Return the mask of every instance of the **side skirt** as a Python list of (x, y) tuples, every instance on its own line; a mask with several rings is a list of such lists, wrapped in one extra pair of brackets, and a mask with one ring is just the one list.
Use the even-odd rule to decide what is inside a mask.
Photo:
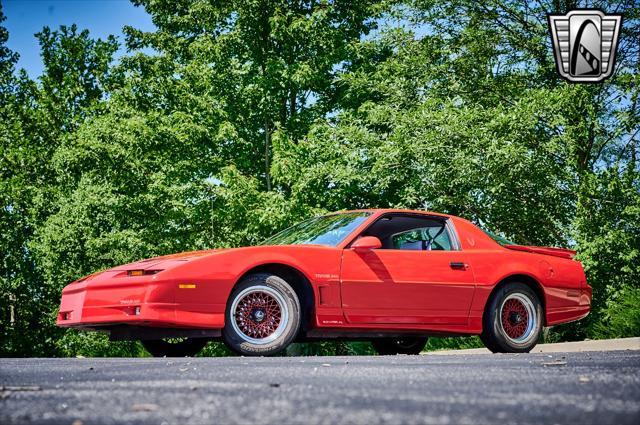
[(466, 336), (472, 336), (467, 333), (435, 332), (431, 331), (422, 331), (410, 330), (404, 331), (400, 330), (386, 331), (356, 330), (339, 330), (317, 329), (312, 329), (298, 339), (301, 341), (306, 341), (334, 339), (343, 340), (368, 340), (382, 338), (400, 338), (409, 336), (422, 337), (443, 337)]

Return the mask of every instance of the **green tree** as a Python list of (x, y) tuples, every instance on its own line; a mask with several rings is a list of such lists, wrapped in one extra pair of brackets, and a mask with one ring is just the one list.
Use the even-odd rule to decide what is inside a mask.
[[(514, 0), (308, 1), (260, 0), (223, 2), (198, 0), (134, 0), (150, 13), (157, 30), (147, 33), (125, 27), (128, 54), (115, 65), (116, 39), (95, 40), (73, 26), (37, 33), (46, 70), (37, 81), (14, 69), (17, 56), (6, 48), (7, 31), (0, 27), (0, 212), (2, 336), (0, 355), (140, 355), (136, 344), (108, 344), (103, 336), (61, 331), (52, 326), (61, 288), (77, 277), (136, 259), (192, 249), (252, 244), (304, 217), (334, 210), (370, 207), (426, 208), (464, 216), (523, 244), (576, 246), (595, 293), (593, 313), (588, 320), (561, 328), (552, 338), (637, 334), (637, 309), (623, 315), (637, 298), (640, 279), (638, 266), (640, 186), (638, 176), (640, 9), (631, 2), (519, 2)], [(586, 6), (624, 13), (615, 75), (602, 84), (580, 85), (563, 82), (555, 70), (545, 13)], [(368, 345), (323, 344), (293, 348), (298, 353), (367, 353)], [(430, 342), (431, 348), (475, 345), (478, 339)], [(207, 352), (224, 353), (217, 345)]]
[[(9, 35), (5, 27), (0, 26), (0, 249), (0, 339), (0, 354), (17, 352), (28, 353), (30, 343), (19, 336), (25, 332), (25, 318), (16, 313), (17, 307), (30, 299), (33, 294), (29, 287), (29, 282), (33, 274), (32, 264), (28, 261), (28, 254), (25, 250), (26, 238), (25, 232), (27, 219), (23, 204), (24, 194), (20, 186), (20, 180), (14, 175), (23, 157), (20, 151), (12, 146), (12, 142), (20, 137), (18, 81), (14, 74), (18, 55), (6, 47)], [(0, 23), (6, 20), (0, 4)], [(47, 335), (39, 334), (34, 338), (35, 341), (44, 339)], [(34, 315), (27, 313), (27, 323)]]
[(172, 63), (181, 65), (178, 77), (194, 88), (204, 86), (215, 102), (223, 105), (225, 125), (228, 129), (232, 149), (231, 156), (226, 158), (242, 172), (254, 175), (261, 172), (267, 190), (271, 190), (270, 171), (271, 139), (275, 129), (284, 129), (295, 141), (304, 136), (311, 123), (324, 117), (334, 106), (334, 78), (348, 57), (348, 47), (374, 28), (379, 9), (373, 1), (310, 1), (260, 0), (227, 2), (191, 0), (175, 2), (142, 0), (133, 2), (146, 8), (158, 29), (152, 33), (143, 33), (127, 27), (128, 45), (132, 48), (151, 47)]
[[(538, 2), (534, 5), (513, 1), (415, 1), (396, 10), (401, 22), (410, 22), (408, 28), (389, 27), (379, 37), (354, 44), (350, 63), (338, 77), (340, 113), (314, 125), (301, 143), (291, 143), (284, 134), (276, 145), (273, 171), (284, 187), (291, 187), (291, 198), (302, 204), (331, 209), (376, 206), (422, 207), (463, 215), (524, 244), (570, 245), (577, 248), (595, 292), (593, 310), (589, 320), (557, 329), (558, 336), (566, 339), (602, 334), (595, 324), (614, 323), (611, 305), (640, 284), (636, 263), (638, 218), (633, 211), (638, 198), (637, 142), (640, 130), (638, 92), (640, 37), (640, 8), (630, 2)], [(614, 77), (598, 85), (578, 85), (565, 82), (556, 73), (545, 14), (588, 6), (624, 14)]]
[[(332, 80), (347, 55), (346, 45), (358, 40), (374, 24), (369, 18), (378, 12), (366, 2), (352, 10), (344, 3), (241, 2), (237, 4), (184, 1), (175, 4), (142, 1), (158, 28), (154, 33), (143, 33), (127, 27), (127, 44), (134, 52), (113, 69), (106, 69), (110, 89), (108, 102), (79, 106), (84, 116), (51, 155), (50, 164), (56, 177), (56, 198), (52, 203), (51, 212), (38, 228), (35, 240), (30, 244), (48, 286), (59, 291), (63, 285), (84, 274), (140, 258), (207, 247), (240, 245), (255, 242), (293, 221), (311, 213), (312, 207), (291, 205), (282, 189), (270, 190), (269, 163), (272, 133), (278, 128), (294, 140), (304, 135), (311, 122), (331, 110)], [(72, 333), (64, 344), (66, 354), (78, 345)], [(151, 54), (137, 52), (144, 47), (154, 48)], [(68, 117), (69, 109), (59, 116)]]
[[(351, 9), (347, 3), (254, 2), (224, 3), (193, 1), (172, 2), (140, 2), (150, 12), (158, 30), (149, 34), (126, 28), (128, 46), (135, 52), (121, 62), (109, 101), (103, 106), (104, 112), (88, 118), (51, 157), (58, 176), (61, 203), (42, 227), (36, 247), (45, 270), (56, 271), (47, 276), (59, 286), (72, 277), (124, 261), (152, 255), (211, 246), (225, 246), (252, 243), (311, 211), (306, 205), (293, 206), (282, 189), (269, 194), (270, 174), (262, 163), (269, 163), (272, 134), (277, 127), (292, 140), (302, 137), (309, 125), (332, 109), (332, 81), (342, 63), (349, 58), (347, 46), (368, 32), (379, 9), (367, 2)], [(153, 55), (136, 51), (145, 46), (155, 49)], [(249, 205), (257, 205), (255, 215)]]
[[(33, 354), (50, 355), (58, 352), (53, 340), (59, 333), (53, 325), (60, 292), (59, 287), (46, 281), (34, 241), (42, 225), (55, 210), (59, 194), (58, 177), (53, 159), (55, 151), (65, 145), (67, 139), (89, 115), (98, 113), (97, 105), (103, 100), (110, 69), (109, 65), (118, 45), (113, 37), (105, 41), (91, 39), (87, 31), (78, 32), (75, 26), (63, 27), (58, 31), (51, 31), (47, 28), (36, 35), (40, 43), (45, 71), (38, 81), (31, 81), (24, 70), (15, 74), (13, 68), (16, 58), (2, 46), (3, 91), (2, 116), (2, 153), (0, 166), (2, 242), (2, 295), (3, 301), (2, 326), (3, 337), (0, 349), (2, 354), (21, 355)], [(2, 40), (6, 42), (6, 31), (2, 29)]]
[(625, 23), (620, 37), (616, 75), (599, 85), (577, 85), (564, 82), (555, 71), (545, 13), (560, 12), (582, 5), (538, 2), (534, 5), (513, 1), (416, 1), (397, 10), (402, 22), (411, 22), (408, 28), (386, 27), (381, 36), (354, 45), (351, 63), (339, 78), (341, 112), (313, 126), (304, 141), (292, 144), (284, 134), (275, 146), (273, 173), (300, 203), (333, 209), (379, 206), (426, 208), (465, 216), (524, 244), (575, 245), (596, 293), (591, 320), (559, 329), (563, 338), (575, 338), (593, 334), (593, 324), (602, 321), (602, 307), (627, 284), (638, 285), (640, 278), (635, 263), (637, 218), (633, 215), (639, 175), (635, 158), (639, 127), (638, 94), (639, 9), (624, 2), (592, 5), (625, 14)]

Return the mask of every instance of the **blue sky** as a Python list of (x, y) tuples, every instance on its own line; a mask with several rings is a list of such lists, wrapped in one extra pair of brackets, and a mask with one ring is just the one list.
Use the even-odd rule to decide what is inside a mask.
[[(154, 26), (149, 15), (140, 7), (136, 7), (127, 0), (1, 0), (4, 13), (7, 19), (2, 25), (8, 29), (9, 35), (8, 47), (14, 51), (20, 53), (19, 68), (25, 68), (31, 77), (36, 77), (41, 74), (43, 66), (40, 56), (39, 47), (34, 35), (45, 26), (55, 29), (61, 25), (77, 24), (79, 29), (88, 29), (93, 38), (106, 38), (110, 33), (118, 36), (119, 40), (123, 42), (122, 31), (123, 26), (128, 25), (147, 31), (153, 30)], [(126, 53), (123, 48), (118, 54)]]

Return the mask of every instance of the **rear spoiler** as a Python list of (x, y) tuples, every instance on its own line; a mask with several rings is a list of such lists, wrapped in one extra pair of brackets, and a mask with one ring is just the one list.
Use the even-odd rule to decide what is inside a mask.
[(564, 258), (573, 259), (577, 252), (573, 250), (561, 248), (549, 247), (530, 246), (520, 245), (504, 245), (504, 247), (513, 250), (536, 253), (538, 254), (549, 255)]

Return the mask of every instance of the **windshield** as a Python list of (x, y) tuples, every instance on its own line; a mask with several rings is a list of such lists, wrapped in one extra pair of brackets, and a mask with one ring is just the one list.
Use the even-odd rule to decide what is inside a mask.
[(359, 226), (371, 214), (366, 212), (349, 212), (317, 217), (302, 222), (280, 232), (265, 241), (260, 245), (282, 245), (305, 244), (317, 244), (331, 246), (336, 246), (341, 242)]
[(505, 238), (485, 229), (482, 229), (486, 234), (499, 244), (503, 246), (508, 245), (515, 245), (515, 243)]

